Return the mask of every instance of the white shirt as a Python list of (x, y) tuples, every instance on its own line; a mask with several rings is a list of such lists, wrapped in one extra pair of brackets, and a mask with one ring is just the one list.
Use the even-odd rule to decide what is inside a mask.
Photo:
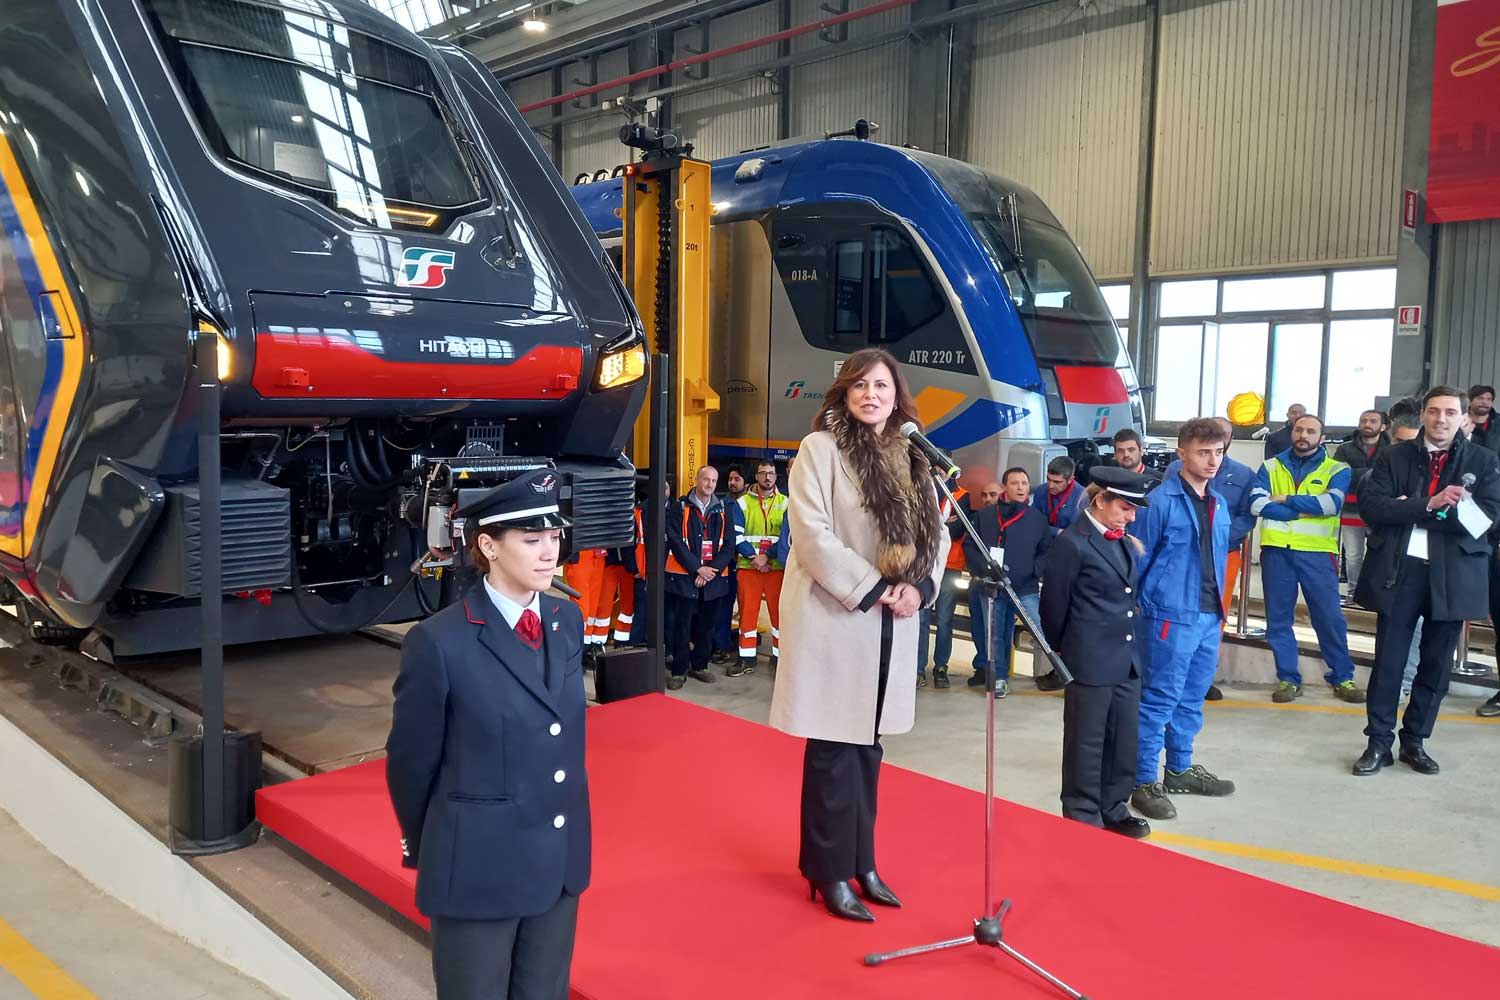
[(1092, 514), (1091, 510), (1086, 510), (1085, 513), (1091, 523), (1101, 534), (1105, 534), (1109, 529), (1097, 520)]
[(539, 603), (539, 593), (533, 592), (530, 602), (526, 605), (519, 604), (498, 592), (485, 577), (484, 582), (484, 587), (492, 603), (504, 618), (513, 631), (516, 627), (518, 622), (525, 611), (530, 610), (536, 613), (540, 620)]

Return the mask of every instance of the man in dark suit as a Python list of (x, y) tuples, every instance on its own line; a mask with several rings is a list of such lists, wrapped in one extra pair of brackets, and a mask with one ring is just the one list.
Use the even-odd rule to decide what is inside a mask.
[[(1370, 775), (1394, 762), (1391, 752), (1404, 666), (1418, 618), (1422, 620), (1420, 659), (1400, 732), (1400, 760), (1420, 774), (1437, 774), (1440, 766), (1424, 750), (1449, 684), (1456, 646), (1465, 620), (1484, 618), (1488, 613), (1488, 584), (1493, 543), (1482, 530), (1477, 537), (1463, 525), (1458, 506), (1470, 500), (1490, 523), (1500, 519), (1500, 462), (1495, 453), (1468, 441), (1460, 429), (1467, 401), (1462, 389), (1437, 385), (1423, 395), (1420, 437), (1394, 444), (1377, 455), (1360, 493), (1362, 515), (1371, 532), (1355, 600), (1377, 614), (1376, 655), (1367, 697), (1367, 748), (1351, 769), (1356, 776)], [(1464, 487), (1465, 476), (1473, 476), (1469, 490)]]
[[(972, 517), (980, 539), (964, 538), (966, 564), (974, 568), (985, 565), (980, 551), (993, 553), (998, 550), (1015, 593), (1033, 620), (1039, 617), (1039, 584), (1044, 560), (1054, 538), (1044, 515), (1028, 502), (1031, 484), (1024, 468), (1014, 466), (1004, 472), (1002, 494)], [(984, 627), (986, 596), (981, 586), (970, 584), (971, 631), (976, 641), (975, 673), (968, 686), (981, 688), (990, 678), (989, 650), (992, 645), (996, 656), (993, 680), (996, 698), (1008, 697), (1011, 662), (1011, 648), (1018, 610), (1004, 591), (997, 595), (990, 624), (994, 634)], [(1039, 675), (1036, 682), (1047, 691), (1063, 685), (1046, 686)]]
[(484, 576), (462, 599), (411, 629), (404, 641), (385, 767), (389, 792), (402, 834), (403, 865), (417, 869), (416, 905), (431, 921), (433, 966), (439, 1000), (566, 1000), (579, 897), (590, 880), (591, 823), (585, 764), (582, 614), (574, 603), (540, 594), (552, 584), (564, 521), (557, 504), (560, 476), (542, 468), (489, 491), (459, 509), (471, 557)]
[(1065, 691), (1061, 808), (1065, 817), (1138, 839), (1150, 834), (1149, 823), (1130, 814), (1127, 804), (1134, 788), (1140, 691), (1140, 664), (1135, 643), (1136, 573), (1140, 544), (1124, 533), (1139, 507), (1146, 506), (1147, 478), (1116, 467), (1097, 467), (1088, 489), (1089, 504), (1071, 525), (1054, 540), (1046, 565), (1046, 582), (1040, 598), (1041, 626), (1047, 639), (1075, 676)]

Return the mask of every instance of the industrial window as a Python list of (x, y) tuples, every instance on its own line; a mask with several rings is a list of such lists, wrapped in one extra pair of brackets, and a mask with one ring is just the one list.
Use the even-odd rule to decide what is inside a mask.
[(484, 202), (476, 167), (463, 148), (457, 125), (442, 103), (437, 82), (425, 60), (414, 53), (315, 16), (235, 0), (147, 0), (168, 58), (209, 141), (222, 156), (281, 185), (309, 195), (344, 214), (379, 228), (436, 229), (458, 210), (472, 210)]
[(394, 19), (413, 32), (419, 32), (447, 20), (451, 15), (445, 10), (443, 0), (365, 0), (370, 6)]
[(1299, 403), (1323, 417), (1333, 437), (1356, 425), (1360, 413), (1388, 394), (1394, 328), (1395, 270), (1364, 268), (1283, 275), (1237, 276), (1161, 281), (1154, 286), (1155, 339), (1148, 346), (1156, 386), (1152, 408), (1153, 431), (1171, 433), (1175, 424), (1195, 416), (1225, 414), (1228, 402), (1238, 393), (1253, 391), (1267, 400), (1266, 420), (1275, 425), (1290, 404)]

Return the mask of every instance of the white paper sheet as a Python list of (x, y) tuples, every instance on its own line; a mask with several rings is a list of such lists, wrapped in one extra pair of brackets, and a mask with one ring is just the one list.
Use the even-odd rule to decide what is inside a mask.
[(1408, 556), (1427, 561), (1428, 557), (1428, 546), (1427, 529), (1420, 527), (1413, 527), (1406, 552)]
[(1456, 507), (1458, 520), (1473, 538), (1478, 539), (1490, 528), (1493, 522), (1483, 511), (1471, 497), (1465, 497)]

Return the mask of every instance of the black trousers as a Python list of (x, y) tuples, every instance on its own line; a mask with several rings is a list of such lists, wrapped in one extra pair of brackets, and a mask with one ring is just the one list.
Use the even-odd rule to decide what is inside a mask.
[(668, 594), (665, 600), (671, 604), (671, 611), (666, 616), (669, 632), (667, 638), (667, 651), (672, 657), (671, 672), (684, 676), (690, 669), (706, 669), (713, 651), (715, 623), (720, 603), (724, 598), (708, 601)]
[(1088, 686), (1075, 682), (1064, 689), (1064, 705), (1061, 805), (1063, 817), (1100, 827), (1104, 822), (1129, 818), (1127, 803), (1135, 784), (1141, 680), (1137, 677), (1116, 685)]
[(889, 607), (881, 607), (882, 635), (874, 726), (875, 737), (872, 746), (808, 739), (805, 751), (801, 804), (801, 841), (799, 867), (804, 877), (813, 882), (838, 882), (876, 870), (874, 832), (878, 799), (878, 781), (883, 752), (879, 739), (879, 726), (888, 679), (893, 618)]
[(1464, 624), (1460, 621), (1435, 621), (1431, 616), (1431, 594), (1428, 563), (1406, 556), (1391, 602), (1391, 611), (1377, 616), (1375, 661), (1367, 694), (1367, 725), (1364, 731), (1371, 744), (1384, 751), (1392, 747), (1404, 670), (1418, 617), (1423, 619), (1420, 657), (1409, 703), (1403, 715), (1399, 739), (1403, 746), (1420, 747), (1432, 733), (1442, 700), (1448, 691), (1455, 652)]
[(580, 898), (564, 893), (551, 909), (537, 916), (499, 920), (431, 919), (432, 960), (438, 1000), (568, 1000), (569, 978)]

